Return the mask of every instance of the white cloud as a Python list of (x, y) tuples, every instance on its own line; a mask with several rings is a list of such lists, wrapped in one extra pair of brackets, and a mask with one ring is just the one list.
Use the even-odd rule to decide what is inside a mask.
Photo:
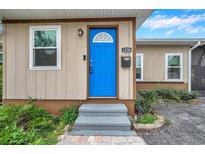
[(205, 27), (199, 26), (195, 27), (189, 26), (190, 27), (186, 27), (184, 30), (188, 33), (194, 34), (195, 33), (201, 32), (205, 32)]
[(177, 16), (173, 16), (169, 17), (171, 16), (160, 15), (156, 15), (156, 16), (152, 18), (147, 20), (143, 25), (145, 27), (147, 27), (151, 29), (166, 28), (175, 27), (180, 26), (191, 25), (197, 22), (204, 21), (205, 21), (205, 13), (203, 14), (197, 15), (183, 16), (179, 17)]
[(168, 35), (166, 36), (170, 35), (176, 31), (174, 30), (170, 30), (166, 32), (165, 35)]
[(202, 14), (193, 15), (189, 15), (175, 16), (159, 15), (159, 14), (150, 19), (147, 20), (143, 25), (143, 27), (146, 27), (151, 29), (152, 30), (164, 28), (164, 29), (168, 29), (170, 30), (166, 32), (165, 35), (170, 35), (175, 32), (178, 31), (184, 31), (191, 34), (196, 33), (202, 31), (204, 32), (205, 30), (205, 28), (200, 26), (194, 27), (193, 25), (197, 23), (198, 22), (205, 21), (205, 13)]

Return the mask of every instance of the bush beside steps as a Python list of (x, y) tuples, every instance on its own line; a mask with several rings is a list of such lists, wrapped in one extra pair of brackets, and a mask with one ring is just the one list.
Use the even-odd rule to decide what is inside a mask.
[[(141, 123), (142, 121), (140, 123), (137, 119), (136, 121), (133, 125), (135, 130), (137, 131), (135, 132), (151, 133), (161, 130), (159, 129), (164, 126), (165, 122), (165, 120), (163, 116), (158, 115), (154, 114), (155, 115), (151, 114), (150, 115), (148, 114), (144, 114), (146, 115), (142, 115), (140, 119), (143, 117), (143, 121), (145, 123)], [(148, 120), (153, 119), (150, 121)]]
[(137, 119), (133, 120), (134, 126), (137, 132), (138, 131), (147, 132), (151, 132), (157, 130), (164, 125), (165, 121), (163, 117), (164, 116), (157, 115), (154, 113), (153, 108), (152, 109), (153, 104), (159, 103), (161, 99), (162, 100), (167, 103), (171, 102), (180, 103), (190, 103), (194, 100), (195, 102), (199, 96), (199, 93), (195, 91), (190, 92), (186, 90), (180, 90), (165, 88), (161, 88), (163, 89), (159, 89), (147, 90), (137, 91), (137, 99), (135, 103), (135, 111), (137, 115)]
[(30, 102), (24, 105), (6, 105), (4, 104), (0, 105), (0, 145), (25, 145), (29, 144), (33, 145), (37, 144), (44, 145), (57, 144), (59, 140), (59, 135), (63, 134), (65, 126), (68, 124), (72, 125), (77, 117), (78, 115), (78, 109), (75, 105), (69, 108), (65, 108), (60, 112), (63, 113), (59, 116), (55, 116), (50, 114), (43, 109), (39, 107), (35, 106), (34, 102)]

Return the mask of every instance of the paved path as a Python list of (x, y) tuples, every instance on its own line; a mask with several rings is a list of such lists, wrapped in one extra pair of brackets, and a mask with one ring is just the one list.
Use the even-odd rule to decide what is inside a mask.
[(170, 123), (171, 124), (167, 125), (158, 132), (149, 134), (144, 133), (140, 134), (137, 134), (144, 138), (145, 142), (148, 144), (205, 144), (205, 103), (201, 103), (199, 104), (162, 104), (155, 106), (155, 111), (161, 115), (163, 115), (168, 119), (169, 119)]
[(77, 145), (81, 144), (85, 145), (92, 144), (118, 145), (137, 144), (151, 144), (167, 144), (171, 145), (178, 144), (205, 144), (205, 103), (195, 104), (173, 104), (167, 103), (165, 104), (161, 104), (154, 107), (156, 112), (160, 114), (160, 115), (164, 115), (168, 120), (169, 118), (170, 123), (163, 127), (159, 132), (153, 133), (147, 134), (149, 133), (138, 133), (139, 136), (127, 136), (123, 137), (111, 136), (78, 136), (64, 135), (63, 140), (58, 144), (65, 145)]
[(144, 145), (145, 143), (143, 139), (141, 137), (137, 136), (120, 136), (122, 137), (116, 136), (77, 136), (66, 135), (63, 139), (59, 144), (62, 145)]

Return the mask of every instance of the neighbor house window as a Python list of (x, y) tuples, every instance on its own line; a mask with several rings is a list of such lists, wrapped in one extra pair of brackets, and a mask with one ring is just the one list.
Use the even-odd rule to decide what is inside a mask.
[(166, 54), (166, 80), (175, 81), (182, 80), (182, 62), (183, 64), (182, 59), (183, 58), (182, 55), (183, 57), (182, 53), (170, 53)]
[(143, 80), (143, 54), (136, 54), (136, 80)]
[(61, 48), (60, 50), (61, 44), (60, 46), (61, 40), (61, 27), (59, 26), (52, 26), (48, 25), (50, 26), (31, 26), (30, 29), (30, 69), (39, 70), (43, 70), (52, 69), (57, 70), (55, 69), (60, 69), (61, 65), (60, 67), (61, 61), (60, 63), (61, 57)]

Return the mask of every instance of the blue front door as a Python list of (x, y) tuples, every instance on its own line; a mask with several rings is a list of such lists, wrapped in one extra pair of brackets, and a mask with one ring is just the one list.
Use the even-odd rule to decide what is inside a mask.
[(89, 63), (89, 96), (92, 97), (115, 97), (116, 95), (116, 29), (114, 28), (105, 28), (107, 29), (101, 28), (93, 28), (91, 29), (90, 30), (90, 40), (89, 45), (90, 49), (89, 50), (90, 53), (89, 58), (90, 56)]

